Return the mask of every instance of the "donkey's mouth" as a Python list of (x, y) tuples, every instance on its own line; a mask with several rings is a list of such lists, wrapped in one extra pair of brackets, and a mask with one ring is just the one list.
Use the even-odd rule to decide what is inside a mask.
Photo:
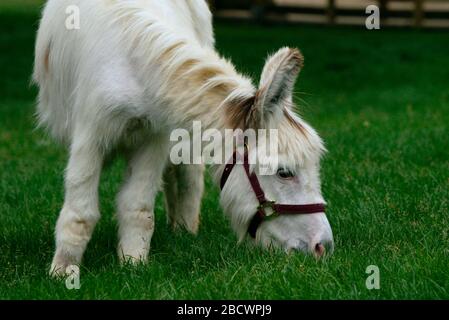
[(297, 251), (301, 251), (307, 254), (309, 247), (307, 242), (300, 239), (290, 239), (285, 242), (285, 251), (289, 253), (292, 252)]
[(310, 243), (299, 239), (290, 239), (285, 242), (284, 250), (288, 253), (299, 252), (297, 251), (307, 254), (311, 254), (317, 258), (321, 258), (327, 255), (332, 254), (333, 250), (333, 241), (326, 241), (314, 243)]

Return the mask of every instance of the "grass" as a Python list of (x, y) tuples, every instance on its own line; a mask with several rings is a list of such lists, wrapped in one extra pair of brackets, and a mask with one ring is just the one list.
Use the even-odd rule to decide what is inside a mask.
[[(319, 262), (299, 254), (288, 256), (236, 244), (236, 238), (218, 206), (218, 189), (207, 180), (208, 187), (204, 198), (200, 233), (196, 238), (184, 232), (174, 233), (165, 225), (163, 204), (159, 196), (156, 211), (156, 229), (153, 239), (149, 265), (133, 268), (120, 266), (115, 255), (116, 223), (113, 217), (115, 195), (121, 182), (124, 163), (119, 159), (103, 174), (101, 186), (101, 219), (86, 253), (82, 268), (81, 289), (69, 291), (62, 282), (50, 279), (47, 274), (54, 247), (53, 233), (55, 221), (63, 200), (62, 176), (67, 154), (41, 131), (35, 130), (34, 107), (35, 89), (28, 86), (32, 68), (34, 39), (38, 18), (36, 7), (17, 10), (8, 8), (0, 12), (0, 299), (7, 299), (255, 299), (449, 299), (449, 225), (448, 221), (449, 175), (449, 40), (447, 32), (408, 30), (367, 31), (362, 29), (288, 26), (265, 27), (244, 25), (218, 24), (216, 30), (219, 50), (234, 61), (239, 69), (257, 78), (267, 53), (285, 45), (300, 46), (307, 60), (297, 88), (300, 112), (322, 135), (329, 151), (322, 164), (323, 191), (329, 205), (329, 215), (336, 241), (336, 251), (332, 257)], [(365, 288), (366, 268), (370, 265), (379, 265), (381, 290), (370, 290)]]

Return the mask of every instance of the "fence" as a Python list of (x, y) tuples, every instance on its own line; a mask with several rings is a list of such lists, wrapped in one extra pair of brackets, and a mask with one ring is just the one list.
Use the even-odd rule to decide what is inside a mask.
[(220, 18), (243, 19), (251, 19), (261, 22), (271, 21), (290, 22), (299, 22), (337, 24), (364, 25), (367, 15), (365, 11), (367, 6), (374, 4), (380, 8), (382, 26), (404, 26), (449, 28), (449, 0), (324, 0), (211, 0), (210, 2), (216, 16)]

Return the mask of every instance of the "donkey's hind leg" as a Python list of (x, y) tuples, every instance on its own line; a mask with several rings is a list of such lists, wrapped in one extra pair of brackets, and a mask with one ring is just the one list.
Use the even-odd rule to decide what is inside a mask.
[(194, 234), (198, 232), (201, 202), (204, 188), (204, 165), (171, 165), (166, 168), (164, 179), (164, 189), (168, 223), (175, 229), (180, 226), (184, 227), (190, 232)]
[(154, 139), (153, 141), (139, 148), (131, 157), (128, 168), (128, 175), (127, 180), (123, 186), (118, 198), (119, 243), (118, 248), (118, 254), (121, 261), (135, 263), (146, 262), (154, 229), (154, 210), (155, 198), (160, 188), (164, 169), (168, 155), (168, 144), (162, 139)]

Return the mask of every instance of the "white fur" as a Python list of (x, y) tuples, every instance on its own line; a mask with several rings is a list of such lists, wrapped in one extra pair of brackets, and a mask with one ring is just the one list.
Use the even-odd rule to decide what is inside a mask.
[[(37, 38), (34, 77), (40, 89), (38, 108), (39, 124), (47, 128), (54, 137), (70, 147), (70, 156), (65, 177), (65, 202), (56, 226), (56, 251), (51, 268), (53, 274), (63, 274), (67, 266), (80, 263), (85, 249), (100, 216), (98, 205), (98, 185), (104, 157), (119, 145), (129, 158), (128, 177), (118, 197), (119, 242), (118, 251), (121, 260), (146, 261), (154, 228), (154, 199), (164, 180), (168, 217), (173, 226), (182, 225), (195, 234), (198, 228), (200, 205), (203, 188), (203, 167), (168, 165), (169, 133), (176, 128), (191, 128), (192, 121), (200, 119), (204, 128), (225, 129), (228, 124), (227, 103), (254, 96), (257, 90), (250, 79), (236, 72), (232, 64), (219, 56), (215, 51), (210, 12), (204, 0), (97, 0), (49, 0), (45, 7)], [(270, 119), (279, 128), (281, 141), (280, 150), (285, 165), (292, 166), (301, 172), (301, 183), (278, 187), (268, 180), (277, 177), (265, 177), (261, 180), (269, 195), (285, 202), (300, 203), (322, 200), (319, 188), (318, 163), (323, 147), (318, 135), (297, 116), (296, 120), (307, 129), (307, 135), (301, 135), (279, 115)], [(282, 246), (293, 239), (301, 239), (308, 242), (331, 241), (331, 232), (324, 214), (311, 217), (282, 218), (262, 225), (257, 238), (265, 244), (278, 242)], [(240, 237), (242, 237), (256, 205), (248, 189), (249, 185), (237, 167), (221, 196), (223, 205)], [(277, 90), (293, 79), (281, 76), (289, 72), (275, 67), (278, 59), (267, 63), (265, 79), (275, 79)], [(70, 4), (80, 8), (81, 22), (79, 31), (65, 29), (66, 9)], [(266, 107), (273, 113), (284, 105)], [(212, 167), (218, 177), (222, 166)], [(260, 82), (269, 90), (269, 80)], [(282, 49), (281, 54), (287, 54), (289, 49)]]

